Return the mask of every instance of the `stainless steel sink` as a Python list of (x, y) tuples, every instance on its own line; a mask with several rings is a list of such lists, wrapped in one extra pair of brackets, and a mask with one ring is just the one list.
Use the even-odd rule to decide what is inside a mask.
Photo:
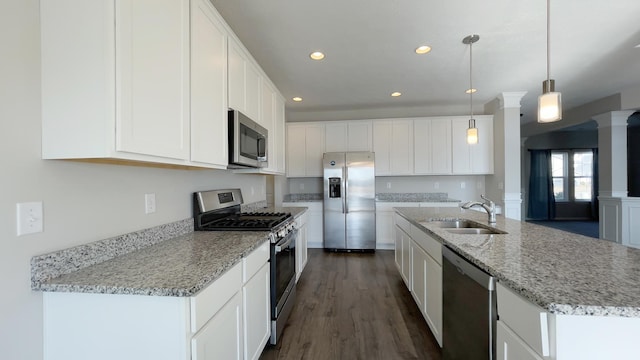
[(474, 235), (483, 234), (506, 234), (503, 232), (485, 228), (472, 228), (468, 227), (466, 228), (449, 228), (445, 231), (456, 234), (476, 234)]
[(470, 228), (479, 228), (478, 224), (475, 223), (471, 221), (462, 219), (461, 219), (456, 220), (435, 221), (429, 222), (441, 228), (453, 229)]

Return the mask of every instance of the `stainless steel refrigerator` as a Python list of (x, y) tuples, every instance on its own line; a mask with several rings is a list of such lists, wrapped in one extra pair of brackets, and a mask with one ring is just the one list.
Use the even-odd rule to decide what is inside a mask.
[(324, 176), (324, 194), (323, 201), (324, 217), (324, 249), (338, 251), (375, 251), (376, 240), (374, 152), (330, 152), (323, 155)]

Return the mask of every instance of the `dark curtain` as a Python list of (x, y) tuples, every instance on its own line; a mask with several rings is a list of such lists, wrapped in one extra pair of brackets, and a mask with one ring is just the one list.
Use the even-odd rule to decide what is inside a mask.
[(535, 220), (551, 220), (555, 218), (555, 200), (553, 192), (553, 186), (551, 170), (551, 150), (530, 150), (531, 160), (531, 167), (529, 189), (528, 214), (528, 218)]
[(593, 152), (593, 164), (592, 177), (593, 175), (592, 184), (592, 192), (591, 213), (593, 219), (598, 220), (599, 218), (599, 203), (598, 199), (599, 189), (599, 170), (598, 153), (598, 149), (594, 147)]

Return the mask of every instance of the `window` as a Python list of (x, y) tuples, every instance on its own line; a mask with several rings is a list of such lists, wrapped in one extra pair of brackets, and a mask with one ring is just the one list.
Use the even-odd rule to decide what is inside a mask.
[(553, 182), (553, 189), (555, 200), (560, 202), (565, 201), (592, 201), (593, 172), (593, 152), (589, 150), (572, 150), (570, 151), (552, 151), (551, 158), (551, 163)]
[(558, 152), (554, 151), (551, 155), (551, 161), (553, 184), (553, 188), (554, 196), (556, 201), (569, 201), (567, 188), (568, 180), (567, 167), (568, 161), (568, 152)]

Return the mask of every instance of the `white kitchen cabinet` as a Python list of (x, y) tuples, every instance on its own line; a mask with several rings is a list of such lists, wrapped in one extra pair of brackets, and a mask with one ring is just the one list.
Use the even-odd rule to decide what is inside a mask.
[(278, 175), (285, 175), (286, 169), (286, 151), (285, 120), (285, 100), (280, 95), (276, 94), (274, 102), (274, 121), (273, 130), (269, 136), (271, 140), (268, 141), (276, 144), (275, 149), (275, 156), (271, 156), (271, 158), (275, 158), (276, 163), (275, 170)]
[(242, 327), (242, 294), (238, 291), (192, 339), (192, 360), (211, 360), (224, 359), (243, 360)]
[[(267, 256), (262, 266), (243, 286), (243, 316), (244, 322), (243, 326), (244, 334), (244, 359), (251, 360), (258, 360), (263, 350), (270, 337), (271, 323), (270, 314), (270, 270)], [(226, 359), (230, 357), (217, 357)], [(227, 327), (226, 331), (230, 331)], [(219, 326), (223, 329), (225, 327)]]
[(430, 118), (415, 119), (413, 122), (414, 134), (414, 173), (417, 175), (442, 174), (451, 174), (452, 170), (451, 124), (451, 117), (436, 117)]
[(202, 164), (225, 169), (228, 164), (227, 114), (227, 34), (216, 11), (208, 0), (193, 0), (191, 12), (191, 146), (191, 161)]
[(271, 124), (266, 123), (262, 120), (260, 115), (261, 109), (260, 103), (261, 99), (261, 77), (260, 72), (245, 51), (241, 44), (237, 43), (234, 38), (230, 38), (228, 44), (228, 106), (233, 109), (241, 112), (264, 127), (269, 128)]
[(306, 235), (308, 248), (323, 248), (323, 201), (311, 201), (309, 202), (287, 202), (283, 203), (283, 207), (306, 207), (307, 211), (305, 213), (306, 217), (307, 231)]
[[(402, 278), (410, 292), (412, 290), (412, 282), (411, 275), (412, 271), (411, 256), (411, 239), (409, 234), (410, 230), (410, 224), (408, 220), (396, 213), (394, 216), (395, 230), (396, 238), (395, 236), (396, 246), (396, 264), (399, 268)], [(397, 253), (399, 249), (400, 254)]]
[(361, 151), (372, 151), (372, 122), (367, 120), (358, 120), (360, 121), (326, 122), (325, 127), (325, 152), (338, 152)]
[(158, 359), (162, 360), (191, 359), (257, 359), (268, 340), (270, 333), (269, 243), (265, 242), (205, 288), (192, 297), (156, 296), (83, 293), (47, 292), (43, 293), (44, 360), (66, 359), (70, 360), (91, 359), (101, 360), (120, 359)]
[(306, 266), (308, 259), (308, 229), (307, 225), (308, 221), (308, 209), (296, 219), (296, 227), (298, 231), (296, 246), (296, 282), (298, 281), (303, 271)]
[(290, 123), (286, 125), (287, 131), (286, 151), (287, 155), (287, 162), (286, 169), (287, 177), (323, 177), (322, 159), (325, 149), (325, 124), (321, 123)]
[(190, 9), (188, 0), (131, 0), (94, 2), (78, 0), (42, 1), (40, 5), (42, 84), (42, 156), (46, 159), (90, 159), (94, 161), (139, 161), (182, 165), (189, 162), (190, 152), (190, 42)]
[(497, 321), (496, 330), (496, 358), (499, 360), (544, 360), (529, 347), (529, 346), (501, 321)]
[[(262, 98), (260, 102), (261, 106), (261, 121), (263, 125), (268, 131), (267, 156), (268, 165), (267, 165), (266, 170), (270, 172), (277, 172), (277, 163), (276, 148), (277, 141), (274, 127), (275, 123), (275, 99), (276, 95), (274, 90), (268, 82), (264, 81), (262, 84), (261, 96)], [(263, 124), (269, 124), (266, 126)]]
[(395, 119), (391, 120), (373, 120), (373, 147), (375, 154), (375, 170), (376, 176), (409, 175), (413, 175), (413, 121), (404, 119)]
[(453, 174), (492, 174), (494, 170), (494, 154), (493, 131), (493, 117), (490, 115), (479, 115), (475, 117), (479, 140), (477, 144), (469, 145), (466, 141), (466, 132), (468, 125), (469, 117), (456, 117), (452, 119), (452, 170)]
[(393, 207), (418, 207), (420, 203), (414, 202), (410, 203), (394, 202), (382, 202), (378, 201), (376, 204), (376, 249), (394, 249), (395, 239), (394, 212)]

